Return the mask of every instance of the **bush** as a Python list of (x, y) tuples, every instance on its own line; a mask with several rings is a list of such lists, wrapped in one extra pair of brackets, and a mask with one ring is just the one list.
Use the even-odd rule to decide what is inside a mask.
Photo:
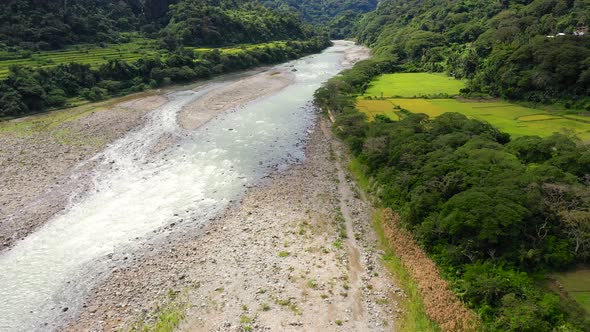
[(84, 89), (81, 93), (82, 96), (86, 99), (93, 102), (101, 101), (107, 98), (108, 96), (108, 91), (102, 88), (98, 87), (94, 87), (90, 89)]

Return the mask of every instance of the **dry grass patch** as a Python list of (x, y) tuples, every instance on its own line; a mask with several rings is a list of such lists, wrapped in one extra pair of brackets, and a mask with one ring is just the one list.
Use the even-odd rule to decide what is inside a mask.
[(381, 218), (385, 235), (396, 254), (414, 279), (423, 298), (426, 312), (430, 319), (438, 323), (441, 330), (450, 332), (467, 331), (476, 331), (479, 324), (477, 316), (463, 304), (450, 288), (449, 283), (441, 277), (436, 265), (418, 245), (411, 234), (400, 227), (400, 217), (393, 213), (391, 209), (385, 209)]

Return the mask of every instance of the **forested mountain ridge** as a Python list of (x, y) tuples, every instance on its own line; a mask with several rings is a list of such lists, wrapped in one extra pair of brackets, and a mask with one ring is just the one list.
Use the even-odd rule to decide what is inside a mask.
[(167, 38), (168, 45), (171, 39), (176, 39), (176, 44), (211, 46), (305, 38), (312, 28), (303, 27), (297, 14), (291, 11), (269, 9), (255, 0), (228, 1), (224, 0), (149, 0), (145, 1), (135, 0), (106, 1), (102, 0), (86, 0), (78, 1), (64, 0), (53, 2), (30, 0), (21, 1), (9, 0), (8, 4), (3, 4), (0, 14), (0, 42), (6, 46), (34, 50), (58, 49), (68, 45), (84, 43), (115, 43), (128, 41), (123, 32), (137, 32), (146, 36)]
[(357, 21), (361, 18), (362, 14), (372, 11), (377, 7), (378, 0), (277, 0), (261, 0), (263, 4), (272, 8), (279, 8), (298, 11), (307, 22), (326, 27), (334, 38), (343, 38), (351, 36)]
[(179, 44), (194, 46), (204, 45), (211, 46), (241, 43), (255, 43), (279, 40), (300, 39), (309, 37), (312, 33), (312, 28), (304, 25), (294, 13), (282, 10), (273, 10), (263, 6), (258, 1), (244, 0), (227, 1), (211, 0), (185, 0), (172, 6), (169, 14), (171, 19), (168, 25), (163, 31), (164, 38), (174, 38)]
[[(454, 77), (470, 79), (469, 91), (480, 92), (511, 99), (520, 99), (535, 102), (548, 102), (557, 98), (570, 98), (572, 104), (590, 94), (590, 39), (587, 30), (590, 25), (590, 4), (583, 0), (513, 0), (503, 1), (469, 0), (438, 1), (430, 0), (412, 1), (386, 0), (381, 2), (377, 10), (366, 15), (360, 23), (357, 35), (360, 41), (373, 47), (377, 56), (397, 60), (410, 70), (445, 71)], [(588, 102), (577, 106), (590, 107)]]
[(56, 49), (69, 45), (83, 43), (94, 43), (103, 42), (108, 43), (124, 41), (119, 33), (135, 31), (155, 32), (163, 25), (167, 23), (167, 15), (169, 6), (179, 0), (120, 0), (116, 1), (100, 0), (65, 0), (53, 1), (31, 0), (6, 0), (0, 7), (0, 42), (8, 46), (15, 46), (27, 49), (39, 50)]
[(262, 0), (262, 3), (267, 6), (275, 8), (286, 7), (295, 9), (301, 12), (305, 19), (313, 23), (325, 23), (344, 12), (349, 11), (353, 11), (361, 13), (365, 13), (374, 10), (377, 6), (379, 0), (361, 0), (357, 1), (351, 0), (303, 0), (299, 1), (295, 0)]

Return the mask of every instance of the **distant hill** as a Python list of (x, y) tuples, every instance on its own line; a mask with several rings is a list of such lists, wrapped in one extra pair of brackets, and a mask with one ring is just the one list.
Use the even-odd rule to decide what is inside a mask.
[(281, 8), (295, 10), (303, 15), (303, 17), (306, 21), (316, 25), (322, 25), (328, 27), (333, 37), (337, 38), (350, 37), (356, 23), (362, 14), (372, 11), (377, 7), (378, 0), (282, 0), (260, 0), (263, 4), (272, 8)]
[(138, 33), (150, 37), (163, 37), (172, 38), (181, 43), (212, 46), (275, 40), (280, 39), (284, 40), (303, 38), (306, 34), (306, 29), (300, 20), (299, 15), (291, 11), (277, 10), (263, 6), (256, 0), (74, 0), (43, 1), (39, 0), (4, 0), (0, 7), (0, 49), (52, 50), (75, 44), (90, 43), (116, 43), (128, 41), (129, 32)]

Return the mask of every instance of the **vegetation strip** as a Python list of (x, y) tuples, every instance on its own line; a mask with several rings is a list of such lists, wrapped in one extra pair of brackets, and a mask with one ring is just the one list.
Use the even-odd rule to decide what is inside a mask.
[(426, 313), (425, 307), (422, 294), (418, 288), (416, 280), (410, 273), (399, 257), (394, 251), (389, 241), (384, 234), (381, 215), (382, 210), (374, 214), (374, 227), (379, 237), (380, 242), (385, 251), (382, 260), (384, 266), (388, 269), (396, 283), (404, 290), (407, 297), (401, 301), (404, 311), (400, 319), (396, 320), (396, 326), (397, 330), (405, 332), (412, 332), (416, 331), (427, 332), (435, 332), (440, 331), (440, 327)]
[[(385, 251), (383, 258), (384, 264), (393, 274), (393, 278), (397, 280), (406, 291), (409, 297), (404, 303), (405, 311), (403, 318), (396, 322), (401, 331), (475, 331), (481, 324), (474, 312), (468, 309), (457, 297), (452, 291), (447, 281), (442, 278), (435, 264), (420, 247), (411, 234), (402, 228), (398, 214), (394, 213), (390, 208), (377, 210), (373, 217), (373, 226)], [(370, 182), (363, 170), (363, 166), (358, 160), (354, 159), (349, 164), (349, 168), (356, 181), (366, 194), (370, 195)]]
[(448, 282), (441, 277), (436, 265), (419, 246), (410, 233), (402, 229), (399, 215), (393, 213), (392, 209), (383, 209), (381, 217), (381, 223), (385, 236), (404, 266), (410, 273), (413, 279), (417, 282), (418, 288), (423, 298), (427, 315), (439, 324), (442, 331), (476, 331), (479, 325), (477, 316), (470, 310), (466, 308), (456, 295), (452, 291)]

